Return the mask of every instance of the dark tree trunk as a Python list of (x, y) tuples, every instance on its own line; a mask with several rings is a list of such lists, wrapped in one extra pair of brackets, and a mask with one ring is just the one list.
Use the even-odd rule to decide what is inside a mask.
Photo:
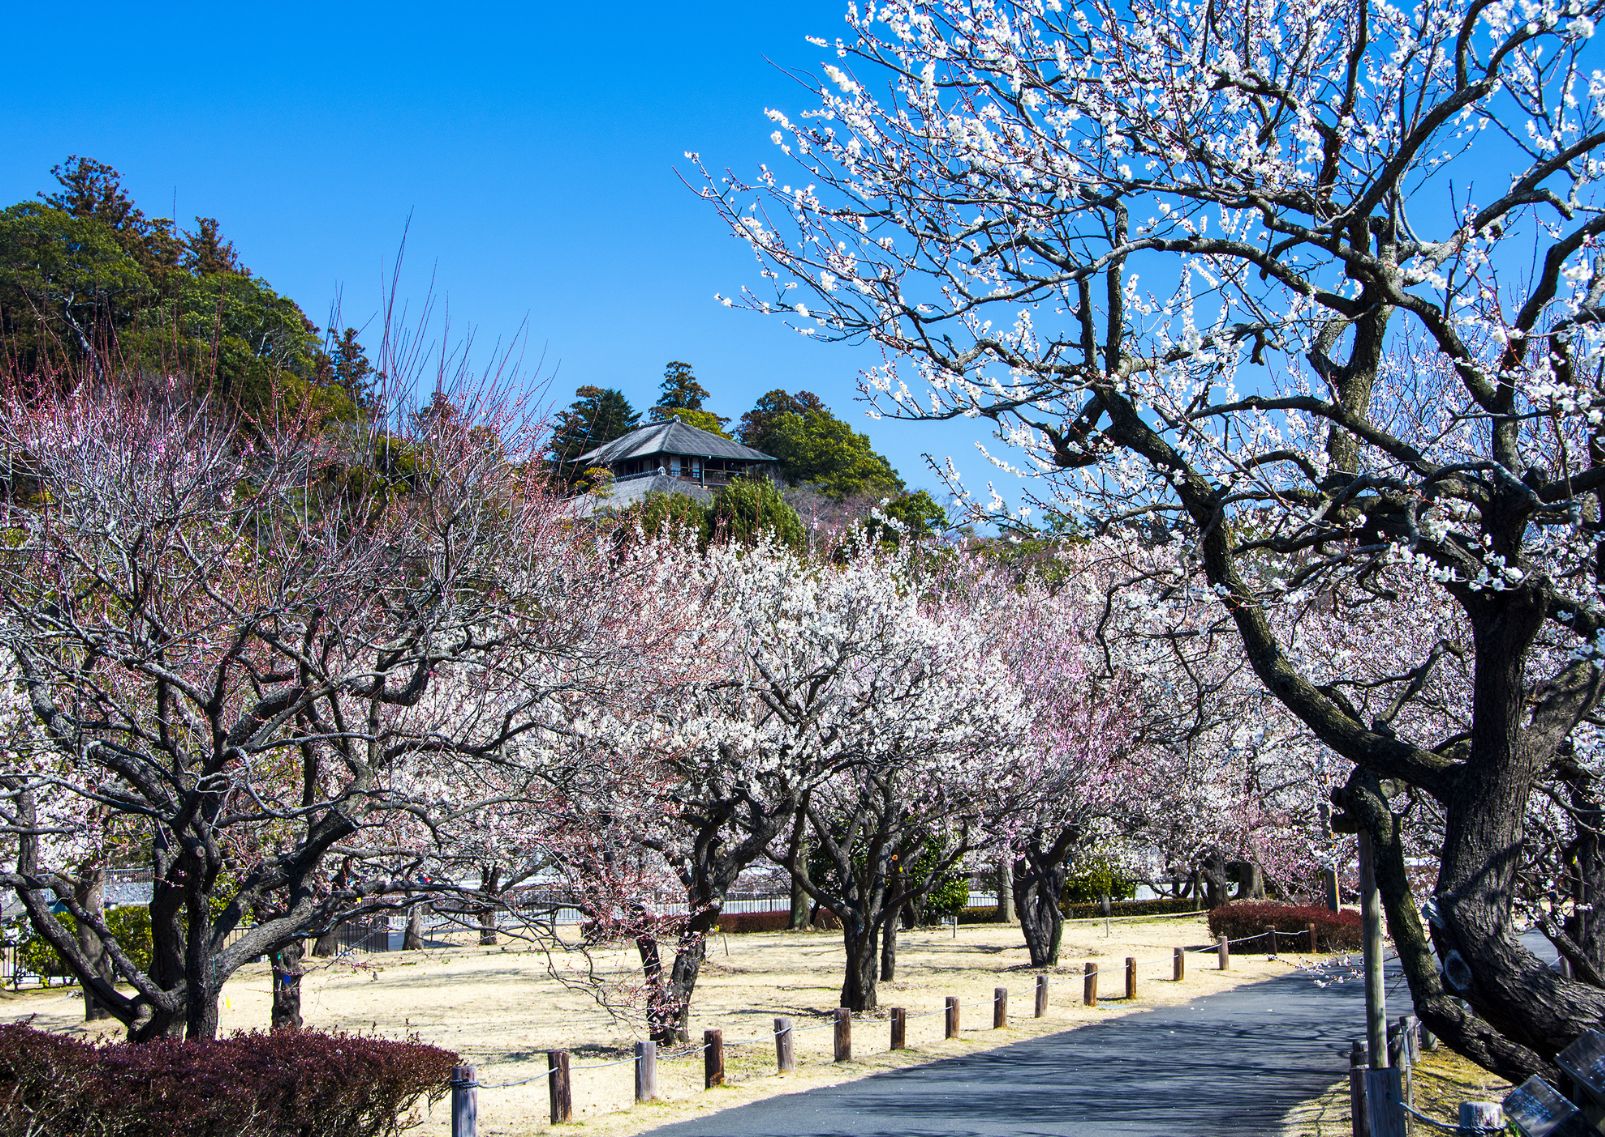
[(1014, 924), (1017, 920), (1017, 907), (1012, 886), (1012, 857), (1005, 855), (1000, 858), (995, 868), (996, 914), (998, 922), (1006, 924)]
[(1592, 792), (1587, 772), (1580, 769), (1566, 773), (1565, 780), (1571, 807), (1576, 818), (1577, 834), (1568, 851), (1569, 871), (1566, 875), (1566, 890), (1572, 905), (1560, 925), (1562, 952), (1580, 972), (1593, 971), (1597, 986), (1605, 979), (1605, 853), (1600, 834), (1605, 822), (1605, 812), (1597, 795)]
[(811, 926), (812, 908), (807, 886), (809, 878), (808, 847), (806, 836), (806, 816), (799, 811), (793, 830), (786, 867), (790, 875), (790, 908), (788, 929), (794, 931), (804, 930)]
[(1223, 854), (1218, 850), (1214, 850), (1207, 854), (1198, 867), (1198, 879), (1200, 887), (1200, 897), (1204, 907), (1212, 909), (1225, 903), (1230, 897), (1230, 885), (1226, 860)]
[(294, 940), (270, 955), (273, 988), (270, 1026), (272, 1030), (298, 1030), (303, 1024), (301, 1012), (302, 996), (303, 959), (305, 954), (305, 941)]
[(877, 1009), (877, 981), (879, 962), (879, 932), (878, 921), (865, 919), (859, 912), (841, 912), (841, 916), (846, 954), (846, 963), (840, 1005), (857, 1013)]
[(707, 932), (717, 923), (719, 911), (714, 908), (697, 913), (676, 937), (674, 958), (667, 969), (663, 966), (660, 940), (655, 929), (648, 926), (636, 936), (637, 949), (641, 960), (647, 993), (647, 1014), (649, 1038), (662, 1046), (688, 1043), (690, 1004), (706, 953)]
[(1227, 877), (1238, 887), (1234, 899), (1262, 900), (1267, 896), (1263, 870), (1258, 863), (1246, 860), (1234, 860), (1227, 863)]
[(895, 980), (897, 944), (899, 925), (899, 920), (895, 918), (885, 921), (881, 935), (879, 981), (891, 982)]
[(1012, 890), (1021, 928), (1033, 968), (1057, 966), (1064, 919), (1059, 903), (1068, 873), (1068, 864), (1061, 859), (1031, 847), (1018, 858), (1014, 867)]
[[(500, 942), (496, 921), (498, 906), (494, 899), (478, 908), (479, 946), (495, 946)], [(481, 886), (480, 891), (484, 896), (500, 899), (502, 869), (498, 866), (481, 869)]]
[[(75, 901), (88, 913), (104, 920), (104, 895), (106, 872), (102, 866), (97, 865), (84, 872), (75, 885)], [(113, 969), (110, 957), (99, 935), (81, 923), (77, 928), (75, 937), (80, 949), (89, 961), (95, 973), (109, 982), (113, 979)], [(86, 1021), (106, 1020), (112, 1017), (110, 1009), (96, 997), (89, 984), (82, 984)]]
[(407, 951), (421, 950), (424, 945), (422, 930), (422, 924), (424, 905), (420, 904), (414, 904), (408, 910), (402, 944), (402, 950)]
[(319, 958), (328, 958), (337, 955), (339, 950), (339, 939), (341, 924), (337, 923), (329, 928), (326, 932), (316, 937), (313, 944), (312, 955)]

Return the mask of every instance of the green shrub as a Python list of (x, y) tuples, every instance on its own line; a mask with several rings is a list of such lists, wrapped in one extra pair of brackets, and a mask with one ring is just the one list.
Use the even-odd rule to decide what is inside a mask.
[(928, 894), (923, 907), (923, 914), (928, 922), (942, 922), (953, 917), (968, 906), (970, 893), (968, 877), (963, 873), (954, 873), (945, 877), (936, 884)]
[[(105, 912), (105, 922), (123, 950), (140, 970), (149, 971), (153, 951), (150, 913), (147, 907), (134, 905), (114, 907)], [(23, 972), (56, 978), (69, 977), (71, 973), (65, 962), (53, 947), (23, 922), (23, 935), (18, 947), (18, 966)], [(55, 918), (76, 935), (76, 919), (68, 913), (61, 913)]]
[(755, 544), (767, 534), (780, 546), (800, 551), (806, 545), (806, 530), (796, 510), (785, 501), (778, 487), (768, 477), (757, 476), (735, 478), (716, 494), (708, 509), (708, 525), (714, 539), (724, 539), (747, 545)]
[(1068, 875), (1060, 905), (1095, 902), (1107, 897), (1112, 901), (1130, 900), (1136, 896), (1137, 882), (1103, 857), (1095, 857), (1085, 861)]

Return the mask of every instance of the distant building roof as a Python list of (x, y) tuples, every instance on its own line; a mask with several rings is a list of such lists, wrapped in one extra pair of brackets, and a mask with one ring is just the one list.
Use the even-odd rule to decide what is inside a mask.
[(714, 495), (706, 487), (667, 475), (652, 475), (610, 482), (604, 494), (591, 493), (581, 494), (566, 502), (567, 515), (578, 518), (592, 517), (599, 512), (606, 513), (622, 511), (643, 500), (651, 493), (681, 494), (702, 502), (710, 501)]
[(592, 450), (576, 459), (579, 467), (601, 465), (610, 466), (623, 461), (662, 454), (750, 462), (778, 462), (777, 458), (701, 429), (693, 427), (676, 418), (665, 422), (650, 424)]

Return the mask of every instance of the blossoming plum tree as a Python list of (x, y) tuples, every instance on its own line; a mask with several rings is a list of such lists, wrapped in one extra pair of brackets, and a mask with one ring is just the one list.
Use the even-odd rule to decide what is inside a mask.
[[(535, 712), (552, 687), (522, 682), (519, 662), (538, 652), (569, 686), (593, 676), (588, 622), (576, 615), (594, 577), (581, 538), (569, 530), (538, 472), (536, 438), (512, 403), (461, 396), (440, 412), (373, 434), (314, 431), (304, 423), (237, 425), (169, 394), (114, 394), (89, 387), (0, 405), (0, 439), (9, 472), (0, 567), (0, 633), (48, 747), (7, 757), (5, 823), (16, 859), (0, 878), (19, 898), (34, 929), (135, 1039), (215, 1034), (220, 987), (240, 965), (351, 916), (403, 904), (420, 888), (415, 872), (396, 871), (429, 845), (437, 801), (418, 789), (417, 766), (498, 755), (541, 720)], [(59, 817), (88, 819), (101, 810), (132, 828), (151, 874), (152, 963), (143, 968), (100, 915), (78, 898)], [(473, 676), (497, 698), (463, 702), (447, 716), (427, 697), (450, 672)], [(111, 965), (108, 976), (55, 914), (58, 905), (97, 938)]]
[[(893, 0), (854, 7), (806, 116), (770, 112), (795, 174), (766, 168), (751, 182), (705, 175), (705, 195), (764, 262), (768, 283), (742, 300), (824, 338), (870, 338), (888, 357), (864, 379), (883, 411), (919, 418), (988, 417), (1072, 516), (1178, 534), (1190, 550), (1177, 593), (1216, 605), (1262, 683), (1352, 771), (1340, 796), (1346, 822), (1371, 834), (1389, 929), (1422, 1020), (1463, 1053), (1511, 1077), (1553, 1070), (1553, 1054), (1605, 1015), (1597, 924), (1571, 919), (1573, 902), (1598, 907), (1600, 860), (1582, 856), (1550, 928), (1579, 978), (1563, 978), (1522, 945), (1514, 911), (1523, 864), (1532, 864), (1534, 797), (1592, 830), (1601, 762), (1591, 725), (1599, 710), (1605, 395), (1600, 389), (1605, 79), (1592, 58), (1598, 0), (1434, 0), (1406, 6), (1346, 0), (1211, 0), (1207, 3)], [(1382, 657), (1296, 651), (1294, 628), (1309, 607), (1377, 605), (1408, 628), (1413, 615), (1396, 602), (1421, 586), (1454, 611), (1466, 632), (1464, 726), (1409, 711), (1455, 653), (1405, 634)], [(1438, 875), (1420, 898), (1406, 871), (1400, 816), (1421, 804), (1442, 818)]]

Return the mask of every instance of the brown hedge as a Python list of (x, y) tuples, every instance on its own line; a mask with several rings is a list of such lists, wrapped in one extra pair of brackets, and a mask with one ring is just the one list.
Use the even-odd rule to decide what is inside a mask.
[(415, 1041), (401, 1042), (311, 1031), (242, 1034), (207, 1042), (164, 1040), (137, 1045), (118, 1043), (97, 1046), (18, 1024), (0, 1025), (0, 1133), (23, 1133), (46, 1137), (382, 1137), (392, 1137), (415, 1125), (414, 1107), (445, 1095), (456, 1054)]
[[(1214, 936), (1224, 935), (1233, 940), (1262, 934), (1268, 926), (1284, 934), (1279, 943), (1284, 950), (1307, 950), (1307, 926), (1314, 923), (1317, 933), (1317, 949), (1325, 952), (1358, 950), (1361, 946), (1361, 920), (1358, 911), (1344, 909), (1334, 913), (1326, 908), (1271, 901), (1234, 901), (1212, 909), (1209, 914), (1209, 927)], [(1245, 950), (1256, 951), (1262, 946), (1257, 942), (1244, 946)], [(1298, 940), (1288, 938), (1297, 934)]]

